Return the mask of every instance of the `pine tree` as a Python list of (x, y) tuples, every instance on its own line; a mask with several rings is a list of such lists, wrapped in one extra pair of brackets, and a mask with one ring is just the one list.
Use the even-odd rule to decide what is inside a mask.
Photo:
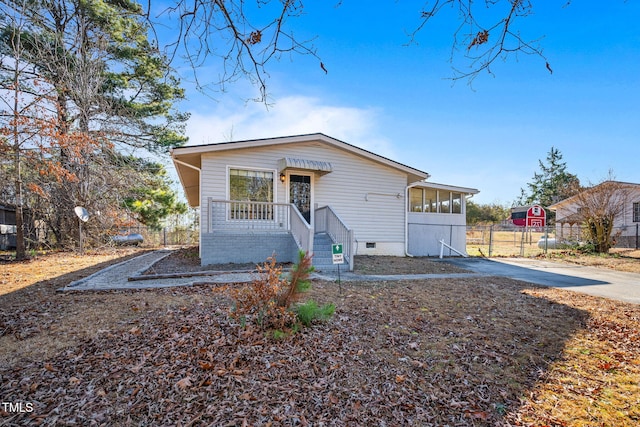
[(519, 199), (516, 203), (522, 205), (538, 204), (545, 207), (571, 196), (577, 193), (580, 189), (580, 183), (577, 176), (567, 172), (567, 163), (562, 161), (562, 155), (558, 149), (551, 147), (546, 158), (546, 163), (541, 160), (539, 162), (540, 172), (535, 172), (531, 182), (527, 184), (529, 191), (528, 195), (523, 188)]
[[(38, 104), (27, 116), (23, 107), (13, 109), (24, 113), (19, 118), (23, 128), (12, 148), (25, 153), (38, 153), (31, 158), (47, 164), (35, 169), (40, 172), (28, 186), (31, 197), (44, 202), (39, 218), (48, 224), (59, 245), (72, 244), (76, 222), (72, 206), (80, 205), (101, 212), (108, 210), (107, 202), (121, 208), (123, 197), (118, 187), (127, 181), (118, 178), (115, 167), (109, 160), (114, 152), (139, 148), (157, 152), (164, 152), (185, 142), (184, 125), (188, 116), (175, 110), (174, 105), (185, 96), (177, 78), (172, 74), (168, 60), (148, 38), (149, 28), (140, 4), (126, 0), (73, 0), (29, 1), (3, 0), (3, 12), (0, 16), (0, 48), (4, 57), (0, 69), (0, 91), (18, 90), (20, 98), (27, 101), (38, 100)], [(5, 112), (0, 128), (6, 129), (19, 121)], [(16, 85), (14, 78), (16, 63), (22, 68)], [(20, 40), (19, 59), (15, 54), (16, 40)], [(38, 84), (25, 85), (26, 78)], [(37, 142), (33, 142), (32, 134), (39, 136)], [(26, 155), (16, 155), (27, 161)]]

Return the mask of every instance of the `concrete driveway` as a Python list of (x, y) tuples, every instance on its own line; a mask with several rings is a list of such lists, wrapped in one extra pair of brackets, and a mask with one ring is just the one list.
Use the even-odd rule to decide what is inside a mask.
[(566, 289), (602, 297), (640, 304), (640, 274), (619, 272), (602, 268), (589, 267), (525, 258), (449, 258), (445, 261), (479, 274), (502, 276), (541, 285)]

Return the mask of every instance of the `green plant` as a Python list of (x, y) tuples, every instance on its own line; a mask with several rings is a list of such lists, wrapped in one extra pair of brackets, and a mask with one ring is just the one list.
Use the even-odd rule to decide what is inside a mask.
[(310, 326), (314, 321), (319, 320), (323, 321), (328, 319), (335, 313), (335, 305), (330, 303), (325, 304), (319, 307), (316, 302), (312, 300), (310, 300), (302, 304), (297, 305), (294, 309), (298, 319), (303, 325)]
[(298, 261), (293, 267), (289, 277), (283, 274), (282, 266), (277, 264), (275, 256), (270, 256), (262, 266), (257, 265), (258, 275), (249, 286), (231, 289), (230, 295), (234, 302), (231, 316), (237, 319), (251, 319), (263, 328), (272, 328), (283, 329), (294, 324), (297, 316), (289, 309), (292, 303), (297, 300), (300, 294), (310, 288), (309, 276), (313, 268), (310, 254), (300, 251)]
[(298, 256), (298, 261), (292, 268), (289, 281), (288, 286), (278, 297), (278, 304), (282, 307), (288, 308), (299, 296), (302, 293), (310, 289), (311, 286), (310, 275), (314, 270), (312, 263), (312, 256), (307, 252), (299, 251)]
[(584, 244), (578, 245), (575, 250), (579, 253), (586, 254), (594, 254), (598, 253), (597, 248), (595, 244), (591, 242), (589, 242)]
[(270, 332), (271, 339), (272, 338), (275, 340), (279, 340), (285, 338), (287, 335), (287, 333), (283, 331), (278, 329), (275, 329)]

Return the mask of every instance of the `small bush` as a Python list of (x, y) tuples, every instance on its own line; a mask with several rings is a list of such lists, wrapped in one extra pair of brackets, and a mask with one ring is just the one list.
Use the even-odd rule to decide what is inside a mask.
[(292, 303), (298, 299), (300, 294), (310, 288), (309, 274), (313, 271), (312, 258), (309, 254), (301, 251), (298, 262), (294, 265), (288, 279), (283, 273), (282, 266), (277, 264), (275, 256), (269, 257), (262, 266), (257, 266), (258, 276), (247, 286), (230, 290), (230, 296), (234, 302), (231, 313), (232, 317), (240, 320), (244, 319), (253, 321), (263, 328), (283, 329), (296, 323), (296, 314), (289, 309)]
[(318, 306), (316, 302), (312, 300), (311, 300), (299, 305), (294, 308), (298, 319), (304, 326), (309, 326), (316, 320), (322, 321), (327, 320), (335, 313), (335, 305), (330, 303)]

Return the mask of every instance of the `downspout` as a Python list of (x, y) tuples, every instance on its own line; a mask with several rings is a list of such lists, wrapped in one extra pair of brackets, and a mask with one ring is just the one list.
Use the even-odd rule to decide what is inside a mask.
[[(414, 182), (406, 186), (405, 191), (405, 201), (404, 205), (405, 219), (404, 224), (405, 222), (404, 233), (404, 248), (405, 256), (414, 257), (408, 250), (408, 213), (409, 213), (407, 204), (409, 200), (409, 189), (418, 185), (425, 183), (424, 179), (423, 181)], [(429, 178), (429, 174), (425, 179), (425, 180)]]

